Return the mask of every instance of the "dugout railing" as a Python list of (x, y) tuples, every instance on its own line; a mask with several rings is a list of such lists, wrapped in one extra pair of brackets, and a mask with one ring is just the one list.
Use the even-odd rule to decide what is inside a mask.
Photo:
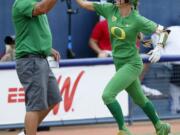
[[(94, 58), (90, 58), (86, 59), (79, 59), (63, 60), (59, 63), (60, 67), (67, 67), (86, 66), (104, 65), (108, 65), (113, 63), (112, 58), (104, 58), (100, 59)], [(71, 120), (55, 122), (46, 122), (41, 125), (43, 126), (50, 126), (69, 125), (89, 124), (102, 123), (110, 123), (114, 122), (114, 119), (111, 117), (107, 118), (95, 118), (91, 119), (75, 120)], [(161, 115), (161, 113), (160, 113), (160, 117), (163, 119), (180, 119), (180, 115), (179, 114), (175, 115), (170, 113), (169, 107), (171, 104), (171, 97), (170, 99), (167, 93), (166, 96), (154, 97), (156, 98), (149, 96), (149, 98), (154, 102), (156, 107), (158, 111), (161, 111), (159, 107), (161, 103), (167, 102), (166, 107), (163, 109), (167, 109), (167, 113)], [(147, 117), (143, 115), (141, 117), (142, 112), (138, 110), (134, 104), (132, 102), (130, 98), (129, 99), (129, 113), (127, 117), (125, 117), (125, 120), (130, 124), (132, 124), (134, 120), (135, 121), (141, 121), (148, 120), (148, 118)], [(160, 61), (156, 64), (151, 64), (153, 65), (158, 65), (163, 64), (162, 65), (162, 67), (166, 66), (166, 68), (162, 68), (161, 71), (166, 71), (161, 73), (163, 75), (166, 75), (166, 73), (169, 74), (164, 79), (167, 79), (165, 83), (168, 83), (168, 79), (170, 76), (170, 72), (166, 72), (167, 68), (169, 68), (171, 64), (169, 63), (173, 62), (177, 62), (180, 61), (180, 55), (175, 55), (171, 56), (165, 55), (161, 57)], [(14, 70), (15, 68), (15, 62), (3, 62), (5, 63), (0, 63), (0, 70)], [(22, 122), (21, 124), (9, 124), (2, 125), (0, 123), (0, 129), (15, 128), (22, 128), (23, 126)], [(143, 61), (145, 63), (149, 63), (147, 55), (142, 55)], [(150, 80), (150, 79), (154, 81), (155, 82), (157, 78), (152, 78), (154, 77), (150, 76), (146, 78)], [(152, 68), (152, 71), (158, 69), (158, 72), (159, 70), (159, 65), (158, 67), (158, 68), (156, 66)], [(164, 77), (160, 75), (160, 77), (162, 80), (163, 78)], [(161, 83), (161, 80), (160, 81), (159, 79), (158, 83)], [(147, 83), (151, 82), (153, 81), (147, 81)], [(158, 85), (161, 87), (161, 84)], [(168, 89), (167, 87), (166, 92)], [(160, 102), (158, 101), (159, 99), (160, 101)], [(155, 76), (158, 77), (159, 77), (159, 76)], [(139, 114), (138, 116), (136, 115)]]

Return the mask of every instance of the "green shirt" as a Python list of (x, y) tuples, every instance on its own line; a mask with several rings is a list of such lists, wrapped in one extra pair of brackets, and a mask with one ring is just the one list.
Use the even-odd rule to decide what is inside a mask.
[(44, 15), (34, 16), (33, 18), (32, 14), (34, 7), (36, 3), (36, 0), (16, 0), (13, 6), (12, 12), (14, 27), (15, 25), (16, 37), (16, 57), (17, 59), (20, 58), (25, 55), (30, 54), (34, 54), (45, 55), (45, 56), (49, 55), (52, 47), (52, 37), (48, 22), (47, 17), (44, 13)]
[(108, 28), (109, 30), (112, 47), (112, 49), (113, 57), (118, 58), (131, 58), (136, 56), (140, 54), (138, 54), (138, 50), (136, 47), (136, 39), (139, 32), (141, 32), (145, 34), (150, 34), (156, 31), (157, 24), (151, 21), (140, 15), (139, 14), (136, 10), (132, 10), (129, 16), (125, 17), (121, 17), (119, 9), (117, 6), (109, 3), (103, 3), (105, 4), (94, 2), (93, 5), (95, 10), (99, 15), (103, 16), (107, 19), (108, 23)]

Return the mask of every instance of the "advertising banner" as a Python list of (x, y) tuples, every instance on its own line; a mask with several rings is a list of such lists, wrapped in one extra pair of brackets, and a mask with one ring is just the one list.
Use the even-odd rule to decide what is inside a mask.
[[(70, 67), (54, 68), (52, 69), (57, 79), (59, 86), (59, 93), (63, 96), (63, 101), (53, 109), (44, 121), (47, 122), (72, 120), (76, 120), (100, 118), (112, 117), (102, 100), (102, 96), (103, 90), (108, 82), (112, 77), (115, 72), (114, 66), (110, 64), (110, 65), (83, 66)], [(25, 105), (24, 90), (21, 85), (19, 81), (15, 70), (0, 70), (0, 89), (0, 126), (6, 124), (16, 124), (23, 123), (24, 119), (25, 111)], [(126, 92), (121, 92), (117, 98), (120, 101), (124, 115), (124, 116), (128, 116), (128, 97)]]

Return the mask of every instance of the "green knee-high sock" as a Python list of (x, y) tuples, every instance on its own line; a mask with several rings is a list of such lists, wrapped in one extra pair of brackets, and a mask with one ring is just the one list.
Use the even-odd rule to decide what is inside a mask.
[(115, 101), (111, 103), (106, 105), (115, 119), (118, 124), (119, 129), (122, 130), (123, 129), (124, 121), (122, 110), (119, 103), (118, 103), (116, 99)]
[(144, 105), (146, 106), (142, 107), (143, 110), (152, 122), (154, 126), (155, 126), (158, 121), (160, 120), (158, 114), (157, 114), (153, 105), (151, 101), (149, 101)]

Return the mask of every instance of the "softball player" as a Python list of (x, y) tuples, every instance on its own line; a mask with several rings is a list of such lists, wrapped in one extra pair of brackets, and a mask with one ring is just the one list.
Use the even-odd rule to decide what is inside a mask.
[(104, 16), (108, 21), (108, 28), (110, 33), (110, 37), (112, 46), (112, 50), (113, 58), (116, 70), (116, 73), (108, 83), (104, 90), (102, 97), (104, 102), (115, 119), (118, 125), (119, 129), (118, 135), (131, 135), (130, 131), (126, 128), (121, 108), (116, 98), (116, 97), (121, 91), (125, 89), (132, 98), (135, 103), (140, 106), (152, 122), (156, 130), (157, 135), (167, 135), (170, 131), (170, 125), (161, 121), (160, 120), (151, 101), (144, 95), (140, 85), (139, 76), (143, 68), (143, 64), (136, 47), (136, 40), (138, 33), (150, 34), (156, 32), (159, 36), (159, 42), (153, 50), (149, 52), (149, 60), (153, 63), (157, 62), (160, 58), (160, 53), (162, 49), (165, 44), (168, 34), (167, 30), (162, 26), (158, 25), (151, 21), (140, 15), (136, 9), (138, 4), (137, 0), (116, 0), (116, 4), (109, 3), (105, 3), (93, 2), (82, 0), (76, 0), (79, 5), (83, 8), (88, 10), (95, 11), (100, 15)]

